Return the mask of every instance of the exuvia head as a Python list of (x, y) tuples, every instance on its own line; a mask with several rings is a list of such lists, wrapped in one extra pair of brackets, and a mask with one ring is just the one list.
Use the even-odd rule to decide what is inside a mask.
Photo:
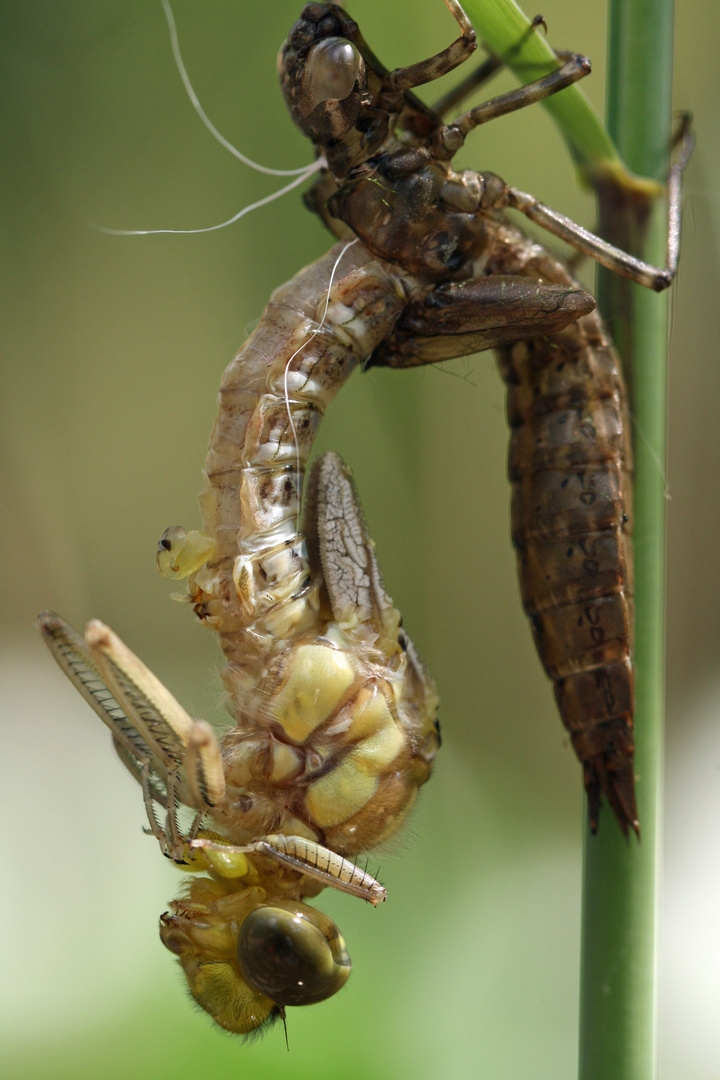
[[(299, 20), (294, 25), (278, 56), (278, 70), (283, 92), (294, 121), (315, 143), (323, 146), (342, 137), (354, 127), (363, 106), (368, 104), (366, 48), (356, 23), (337, 4), (311, 3), (306, 5)], [(375, 58), (370, 55), (370, 63), (374, 68)]]

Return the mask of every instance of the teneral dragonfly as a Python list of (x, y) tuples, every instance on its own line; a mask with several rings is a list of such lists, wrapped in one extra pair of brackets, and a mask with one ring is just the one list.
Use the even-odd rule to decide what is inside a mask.
[[(219, 739), (208, 725), (192, 719), (141, 662), (102, 623), (90, 623), (84, 641), (54, 614), (41, 616), (41, 629), (59, 664), (110, 729), (121, 758), (142, 787), (150, 828), (165, 853), (199, 875), (161, 921), (161, 940), (178, 956), (195, 999), (223, 1028), (243, 1034), (257, 1029), (294, 1005), (321, 1001), (346, 982), (350, 961), (336, 926), (304, 902), (328, 884), (378, 904), (385, 891), (351, 860), (396, 833), (428, 775), (439, 744), (435, 690), (382, 585), (372, 544), (348, 472), (335, 455), (324, 456), (314, 469), (307, 494), (304, 533), (298, 527), (302, 474), (322, 412), (354, 367), (366, 361), (406, 366), (497, 346), (505, 347), (519, 444), (532, 438), (534, 421), (549, 422), (544, 466), (517, 453), (518, 545), (538, 637), (562, 638), (557, 612), (578, 588), (574, 569), (538, 602), (533, 589), (558, 537), (546, 546), (523, 522), (528, 487), (550, 477), (546, 520), (578, 528), (574, 514), (591, 493), (605, 515), (584, 517), (578, 547), (594, 532), (609, 551), (581, 602), (597, 622), (609, 578), (619, 586), (609, 599), (624, 620), (613, 658), (607, 642), (560, 641), (557, 668), (545, 657), (585, 770), (593, 826), (602, 788), (624, 827), (633, 826), (631, 707), (589, 714), (602, 690), (595, 671), (631, 698), (629, 548), (625, 510), (629, 456), (624, 442), (622, 376), (589, 296), (575, 286), (566, 269), (508, 224), (500, 208), (512, 204), (543, 222), (550, 213), (490, 174), (456, 174), (449, 166), (459, 138), (407, 91), (469, 55), (475, 37), (456, 0), (447, 0), (462, 26), (461, 40), (437, 57), (391, 75), (375, 60), (350, 19), (334, 4), (309, 4), (283, 51), (282, 81), (293, 112), (329, 165), (310, 200), (338, 233), (349, 223), (363, 242), (338, 246), (274, 294), (256, 330), (225, 373), (207, 462), (201, 533), (169, 528), (159, 544), (158, 563), (163, 574), (186, 578), (197, 617), (218, 632), (227, 663), (222, 674), (234, 723)], [(587, 446), (607, 451), (607, 433), (595, 424), (594, 406), (619, 424), (611, 456), (587, 459)], [(580, 430), (571, 455), (552, 423), (560, 404)], [(549, 338), (566, 359), (553, 366), (544, 353)], [(576, 62), (554, 86), (586, 69)], [(633, 271), (649, 280), (653, 269), (635, 263)], [(667, 285), (670, 272), (657, 271), (652, 281)], [(191, 825), (179, 819), (182, 805), (193, 813)], [(394, 142), (397, 126), (406, 127), (403, 144)]]
[[(164, 853), (198, 876), (161, 919), (160, 939), (178, 956), (195, 1000), (225, 1029), (246, 1034), (284, 1014), (285, 1007), (322, 1001), (345, 984), (351, 964), (342, 938), (331, 920), (304, 902), (328, 885), (378, 904), (385, 898), (385, 889), (351, 860), (395, 834), (403, 823), (440, 745), (435, 687), (384, 589), (374, 550), (348, 469), (334, 453), (322, 456), (313, 469), (305, 501), (305, 531), (298, 529), (303, 471), (322, 412), (348, 376), (384, 339), (418, 286), (410, 273), (384, 265), (359, 244), (340, 244), (274, 293), (256, 329), (224, 373), (206, 465), (207, 486), (200, 498), (203, 532), (170, 528), (159, 542), (158, 565), (166, 577), (188, 578), (189, 598), (199, 619), (218, 633), (226, 662), (222, 676), (234, 724), (219, 738), (206, 722), (192, 719), (143, 663), (102, 622), (89, 622), (83, 641), (58, 615), (43, 613), (39, 626), (58, 664), (110, 729), (119, 756), (141, 786), (150, 826)], [(181, 806), (192, 811), (192, 824), (179, 820)]]
[(397, 264), (433, 288), (413, 300), (371, 358), (371, 364), (408, 368), (495, 347), (506, 388), (510, 428), (509, 473), (512, 484), (512, 538), (516, 549), (521, 592), (541, 661), (553, 684), (560, 713), (583, 769), (591, 830), (596, 831), (602, 793), (607, 798), (623, 831), (639, 829), (634, 790), (634, 706), (631, 484), (632, 462), (625, 387), (620, 363), (592, 297), (579, 287), (565, 264), (526, 236), (504, 213), (516, 210), (615, 271), (658, 290), (669, 286), (676, 268), (680, 163), (671, 172), (672, 205), (667, 267), (658, 269), (622, 253), (489, 172), (454, 171), (452, 159), (474, 127), (564, 88), (590, 72), (588, 59), (567, 53), (553, 74), (474, 108), (447, 124), (443, 116), (479, 84), (476, 71), (431, 110), (410, 92), (454, 69), (474, 53), (475, 33), (458, 0), (444, 0), (460, 28), (458, 40), (432, 58), (389, 72), (367, 46), (356, 23), (336, 3), (308, 3), (280, 53), (280, 78), (291, 115), (327, 164), (305, 201), (337, 236), (355, 234), (377, 257)]

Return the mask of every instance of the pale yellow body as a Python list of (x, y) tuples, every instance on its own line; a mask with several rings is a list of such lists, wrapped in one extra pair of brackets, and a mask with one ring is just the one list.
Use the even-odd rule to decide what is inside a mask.
[[(189, 597), (199, 618), (218, 633), (226, 661), (223, 676), (232, 723), (219, 737), (205, 721), (192, 719), (164, 686), (106, 625), (93, 620), (83, 639), (52, 612), (40, 616), (41, 631), (61, 668), (110, 729), (120, 757), (141, 785), (150, 828), (166, 854), (195, 876), (161, 919), (161, 940), (178, 957), (195, 1000), (225, 1029), (246, 1034), (285, 1012), (284, 1007), (321, 1001), (345, 984), (351, 962), (337, 928), (326, 916), (303, 903), (328, 885), (379, 905), (386, 890), (350, 859), (386, 841), (402, 825), (439, 747), (436, 690), (387, 595), (350, 473), (336, 455), (326, 454), (315, 464), (305, 499), (304, 532), (299, 527), (302, 475), (324, 408), (356, 366), (385, 338), (417, 285), (406, 272), (379, 262), (357, 243), (336, 248), (274, 293), (256, 329), (224, 374), (206, 466), (202, 531), (168, 528), (158, 547), (158, 568), (169, 578), (188, 578)], [(195, 811), (193, 823), (180, 823), (180, 807)]]
[(223, 676), (235, 725), (222, 736), (221, 749), (227, 792), (211, 813), (215, 827), (237, 845), (274, 831), (306, 837), (349, 856), (380, 844), (399, 828), (430, 768), (438, 743), (435, 689), (407, 636), (400, 629), (400, 615), (384, 592), (372, 544), (348, 472), (332, 454), (324, 459), (306, 502), (306, 536), (298, 530), (302, 474), (322, 412), (348, 376), (387, 334), (415, 286), (409, 275), (372, 258), (360, 245), (340, 245), (274, 293), (257, 328), (224, 373), (206, 467), (208, 486), (201, 496), (203, 533), (168, 530), (162, 565), (175, 577), (189, 571), (189, 591), (199, 617), (219, 633), (227, 664)]

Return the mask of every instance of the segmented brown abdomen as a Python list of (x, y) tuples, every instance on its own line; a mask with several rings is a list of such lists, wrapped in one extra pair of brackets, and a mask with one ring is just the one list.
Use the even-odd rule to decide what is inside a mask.
[(402, 286), (410, 278), (399, 268), (385, 267), (360, 245), (339, 245), (274, 291), (257, 326), (223, 374), (218, 400), (218, 415), (212, 432), (205, 469), (207, 486), (200, 496), (204, 533), (216, 542), (216, 550), (190, 585), (197, 589), (198, 613), (218, 631), (230, 669), (223, 673), (239, 712), (246, 711), (241, 673), (250, 674), (249, 695), (256, 694), (256, 678), (267, 666), (267, 637), (290, 639), (301, 633), (308, 616), (303, 610), (293, 615), (287, 600), (298, 592), (308, 574), (299, 527), (303, 473), (325, 408), (353, 371), (392, 327), (406, 301)]
[(356, 241), (338, 245), (274, 292), (257, 326), (224, 373), (206, 465), (207, 486), (200, 497), (204, 533), (186, 537), (183, 530), (169, 529), (161, 555), (163, 568), (190, 567), (189, 589), (197, 614), (218, 632), (226, 661), (223, 678), (234, 723), (220, 742), (226, 788), (224, 801), (213, 804), (213, 822), (225, 839), (244, 845), (270, 833), (282, 833), (352, 855), (378, 845), (399, 829), (430, 769), (439, 744), (436, 691), (386, 592), (351, 478), (340, 459), (328, 453), (316, 463), (305, 502), (305, 529), (300, 528), (299, 515), (304, 469), (325, 408), (358, 364), (362, 364), (391, 330), (412, 294), (423, 291), (402, 268), (382, 263)]
[[(605, 793), (624, 830), (638, 828), (633, 779), (633, 721), (634, 672), (631, 658), (633, 615), (631, 516), (631, 455), (625, 388), (618, 358), (597, 312), (590, 313), (552, 337), (525, 340), (499, 350), (500, 370), (508, 388), (507, 410), (511, 431), (508, 468), (512, 486), (512, 535), (517, 554), (521, 592), (541, 660), (553, 684), (561, 716), (583, 767), (593, 832), (597, 826), (601, 791)], [(572, 282), (565, 268), (528, 242), (522, 272), (556, 282)]]

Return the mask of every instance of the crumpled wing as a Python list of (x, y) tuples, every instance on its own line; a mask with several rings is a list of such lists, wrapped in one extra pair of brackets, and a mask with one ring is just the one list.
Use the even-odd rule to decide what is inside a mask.
[(364, 637), (377, 637), (377, 645), (387, 657), (397, 652), (401, 617), (384, 588), (382, 576), (357, 492), (349, 469), (338, 455), (329, 452), (317, 459), (310, 474), (305, 505), (305, 525), (311, 569), (322, 571), (334, 618), (343, 630)]

